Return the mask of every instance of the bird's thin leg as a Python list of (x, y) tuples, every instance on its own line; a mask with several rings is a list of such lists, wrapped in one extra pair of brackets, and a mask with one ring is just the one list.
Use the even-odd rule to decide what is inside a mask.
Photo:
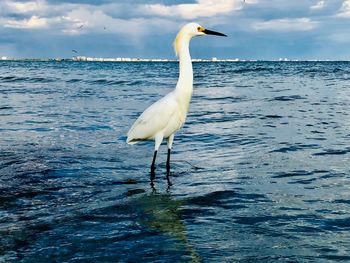
[(168, 148), (167, 162), (166, 163), (167, 173), (170, 173), (170, 160), (171, 150), (174, 138), (174, 134), (173, 134), (169, 136), (167, 144)]
[(155, 164), (157, 153), (161, 143), (163, 139), (163, 136), (161, 135), (156, 135), (155, 138), (155, 147), (154, 154), (151, 166), (151, 180), (153, 180), (155, 176), (155, 168), (156, 170)]
[(167, 173), (167, 177), (168, 185), (172, 185), (169, 178), (170, 174), (170, 162), (171, 150), (174, 138), (174, 134), (173, 134), (169, 136), (168, 141), (168, 147), (167, 160), (166, 165)]
[(170, 182), (170, 177), (169, 179), (170, 173), (170, 160), (171, 150), (169, 147), (168, 151), (167, 160), (166, 166), (167, 172), (167, 176), (166, 176), (169, 187), (170, 186), (173, 184)]
[(156, 152), (155, 152), (151, 168), (150, 180), (150, 184), (152, 191), (152, 193), (156, 193), (156, 189), (154, 185), (155, 174), (154, 169), (155, 171), (155, 165), (154, 167), (155, 160)]
[(151, 166), (151, 178), (152, 182), (155, 176), (155, 168), (156, 170), (155, 165), (155, 163), (157, 154), (157, 150), (154, 151), (153, 160)]
[(167, 172), (170, 172), (170, 160), (171, 150), (172, 149), (168, 148), (167, 157), (166, 166)]

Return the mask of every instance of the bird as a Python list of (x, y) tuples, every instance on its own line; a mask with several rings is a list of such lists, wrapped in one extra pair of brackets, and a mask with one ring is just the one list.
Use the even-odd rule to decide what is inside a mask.
[(183, 26), (177, 34), (173, 44), (175, 53), (179, 60), (179, 77), (175, 89), (147, 108), (137, 119), (131, 127), (127, 134), (126, 142), (129, 144), (135, 144), (141, 141), (150, 140), (155, 140), (153, 157), (151, 165), (151, 181), (155, 176), (155, 164), (158, 150), (163, 140), (167, 138), (167, 148), (168, 146), (166, 166), (168, 183), (170, 184), (169, 178), (170, 172), (170, 157), (175, 133), (184, 125), (188, 112), (193, 90), (193, 75), (192, 62), (189, 50), (190, 40), (194, 37), (208, 35), (226, 36), (228, 35), (207, 29), (196, 23), (192, 22)]

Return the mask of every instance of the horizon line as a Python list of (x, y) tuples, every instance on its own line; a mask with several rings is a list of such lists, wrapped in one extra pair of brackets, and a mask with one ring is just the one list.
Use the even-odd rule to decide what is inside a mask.
[[(54, 61), (58, 62), (62, 61), (73, 62), (178, 62), (178, 59), (151, 58), (135, 58), (123, 57), (107, 58), (95, 57), (79, 56), (68, 58), (12, 58), (4, 56), (0, 57), (0, 61), (30, 61), (47, 62)], [(204, 59), (192, 58), (192, 62), (350, 62), (350, 60), (346, 60), (336, 59), (335, 60), (329, 59), (290, 59), (286, 58), (270, 59), (243, 59), (235, 58), (221, 59), (214, 57), (210, 59)]]

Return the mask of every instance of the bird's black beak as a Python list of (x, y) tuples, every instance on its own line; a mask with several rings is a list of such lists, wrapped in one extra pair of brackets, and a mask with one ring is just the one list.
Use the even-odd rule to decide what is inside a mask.
[(211, 35), (224, 36), (226, 37), (228, 35), (225, 35), (225, 34), (210, 30), (206, 29), (205, 28), (202, 32), (208, 35)]

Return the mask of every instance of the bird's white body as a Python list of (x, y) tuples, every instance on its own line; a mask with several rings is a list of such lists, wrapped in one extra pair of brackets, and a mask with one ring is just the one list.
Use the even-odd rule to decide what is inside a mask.
[[(188, 112), (193, 89), (193, 75), (192, 64), (189, 49), (189, 43), (192, 35), (186, 33), (186, 25), (178, 34), (174, 44), (176, 52), (179, 57), (180, 69), (178, 82), (175, 90), (171, 92), (164, 97), (153, 104), (145, 110), (135, 122), (128, 133), (127, 143), (132, 144), (145, 140), (155, 140), (155, 150), (158, 150), (161, 143), (164, 138), (168, 139), (168, 147), (171, 148), (173, 140), (173, 136), (176, 131), (179, 130), (184, 123)], [(195, 28), (198, 25), (194, 25)]]
[(147, 108), (134, 123), (128, 132), (127, 143), (134, 144), (140, 141), (149, 140), (155, 140), (155, 150), (151, 170), (151, 175), (154, 176), (155, 162), (157, 152), (164, 138), (168, 140), (167, 176), (170, 171), (170, 151), (172, 147), (175, 132), (180, 129), (186, 119), (192, 95), (193, 87), (193, 74), (192, 63), (189, 50), (189, 44), (192, 37), (196, 36), (200, 36), (208, 34), (224, 36), (227, 35), (206, 29), (195, 23), (189, 23), (182, 27), (176, 37), (174, 44), (175, 51), (179, 58), (179, 78), (175, 89), (171, 92)]
[(128, 136), (127, 143), (134, 144), (140, 141), (145, 140), (149, 140), (156, 139), (156, 150), (163, 139), (164, 138), (168, 138), (178, 130), (182, 126), (185, 121), (187, 112), (181, 112), (179, 104), (173, 91), (161, 99), (153, 104), (145, 110), (135, 122), (129, 131)]

